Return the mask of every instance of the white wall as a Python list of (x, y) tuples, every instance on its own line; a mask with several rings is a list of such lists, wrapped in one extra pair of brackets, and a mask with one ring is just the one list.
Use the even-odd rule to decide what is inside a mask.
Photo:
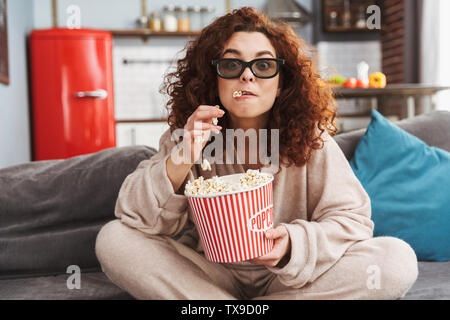
[[(450, 10), (450, 1), (446, 0), (437, 0), (433, 1), (423, 1), (422, 24), (421, 34), (422, 34), (420, 61), (420, 81), (425, 84), (432, 84), (444, 86), (450, 86), (450, 80), (449, 76), (450, 70), (450, 43), (449, 39), (450, 27), (450, 20), (447, 15)], [(450, 90), (446, 90), (438, 93), (435, 98), (436, 109), (450, 111)]]
[(26, 36), (33, 26), (33, 10), (29, 0), (15, 0), (7, 2), (7, 8), (9, 60), (9, 67), (10, 85), (0, 84), (0, 168), (28, 161), (31, 157), (29, 116), (28, 85), (26, 47)]

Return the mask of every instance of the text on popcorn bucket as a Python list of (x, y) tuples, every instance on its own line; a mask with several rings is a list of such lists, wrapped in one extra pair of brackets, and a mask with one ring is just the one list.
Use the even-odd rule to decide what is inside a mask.
[(248, 221), (248, 229), (255, 232), (260, 232), (269, 230), (273, 225), (273, 206), (272, 204), (253, 215)]

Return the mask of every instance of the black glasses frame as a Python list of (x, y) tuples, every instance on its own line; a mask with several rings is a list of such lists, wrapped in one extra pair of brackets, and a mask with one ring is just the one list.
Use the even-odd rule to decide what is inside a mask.
[[(234, 58), (222, 58), (220, 59), (212, 60), (211, 64), (215, 67), (217, 75), (225, 79), (230, 79), (239, 78), (247, 67), (249, 67), (251, 71), (254, 75), (255, 77), (263, 79), (267, 79), (275, 77), (279, 72), (280, 70), (280, 65), (284, 65), (285, 61), (284, 59), (274, 58), (260, 58), (252, 60), (248, 62), (246, 62), (242, 60)], [(257, 75), (253, 69), (254, 62), (255, 63), (259, 61), (268, 61), (266, 60), (275, 61), (277, 64), (277, 68), (275, 74), (271, 76), (267, 76), (267, 77)], [(222, 61), (236, 61), (240, 63), (241, 65), (241, 69), (239, 73), (235, 76), (227, 77), (220, 73), (219, 68), (219, 63)]]

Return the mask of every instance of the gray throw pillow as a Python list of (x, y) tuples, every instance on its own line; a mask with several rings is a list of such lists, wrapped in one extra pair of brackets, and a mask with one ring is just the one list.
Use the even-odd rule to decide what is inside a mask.
[[(413, 118), (395, 122), (396, 125), (427, 143), (428, 145), (437, 147), (445, 150), (450, 151), (450, 112), (446, 111), (435, 111), (433, 112), (417, 116)], [(336, 141), (349, 161), (350, 161), (353, 156), (355, 149), (363, 135), (364, 135), (367, 129), (362, 129), (346, 133), (340, 134), (334, 137)]]
[(95, 241), (97, 233), (104, 224), (114, 218), (114, 208), (119, 190), (127, 175), (133, 172), (139, 163), (155, 154), (156, 150), (146, 146), (132, 146), (134, 147), (111, 148), (99, 152), (61, 160), (39, 161), (26, 163), (6, 168), (0, 170), (0, 278), (7, 278), (65, 273), (68, 266), (77, 265), (84, 271), (101, 269), (95, 254)]

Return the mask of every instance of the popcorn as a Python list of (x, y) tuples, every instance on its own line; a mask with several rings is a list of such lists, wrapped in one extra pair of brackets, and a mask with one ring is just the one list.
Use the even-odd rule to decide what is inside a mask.
[(202, 163), (201, 166), (204, 171), (209, 170), (207, 171), (211, 171), (211, 166), (209, 162), (206, 158), (204, 158)]
[(270, 176), (262, 174), (257, 170), (248, 169), (245, 175), (241, 176), (240, 179), (240, 184), (244, 189), (245, 190), (253, 188), (264, 184), (270, 181)]
[(271, 179), (270, 175), (260, 173), (259, 170), (248, 169), (246, 173), (240, 176), (238, 182), (232, 182), (224, 181), (221, 177), (215, 176), (212, 178), (206, 180), (201, 176), (193, 181), (190, 181), (186, 184), (185, 189), (186, 194), (191, 195), (213, 195), (219, 193), (226, 193), (238, 191), (243, 191), (248, 190), (261, 185), (268, 183)]
[(232, 98), (236, 98), (239, 97), (243, 95), (242, 91), (234, 91), (232, 95), (234, 97)]

